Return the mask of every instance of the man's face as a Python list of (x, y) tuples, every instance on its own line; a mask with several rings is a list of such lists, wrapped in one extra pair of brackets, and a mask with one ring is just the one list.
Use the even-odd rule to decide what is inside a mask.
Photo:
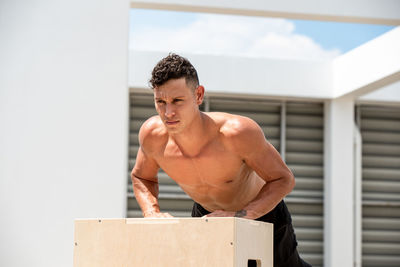
[(162, 85), (154, 89), (155, 108), (167, 129), (170, 133), (180, 133), (192, 122), (194, 117), (199, 113), (198, 106), (201, 103), (203, 98), (204, 90), (202, 86), (199, 86), (193, 93), (193, 90), (187, 86), (185, 78), (178, 79), (173, 79), (169, 80)]

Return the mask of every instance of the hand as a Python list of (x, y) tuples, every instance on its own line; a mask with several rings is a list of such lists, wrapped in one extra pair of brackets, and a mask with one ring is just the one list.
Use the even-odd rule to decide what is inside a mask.
[(235, 217), (236, 212), (232, 211), (216, 210), (215, 211), (204, 216), (202, 217)]
[(173, 216), (168, 213), (158, 212), (147, 212), (149, 213), (144, 213), (144, 218), (173, 218)]

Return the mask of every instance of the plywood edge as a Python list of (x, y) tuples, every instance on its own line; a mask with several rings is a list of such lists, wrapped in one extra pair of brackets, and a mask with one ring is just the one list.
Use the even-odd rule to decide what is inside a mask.
[[(235, 231), (234, 235), (235, 243), (235, 248), (234, 253), (236, 267), (241, 267), (247, 264), (247, 259), (253, 259), (258, 261), (262, 266), (273, 267), (273, 224), (271, 223), (265, 222), (242, 218), (235, 218)], [(261, 246), (257, 246), (256, 251), (250, 251), (244, 252), (240, 250), (247, 248), (254, 243), (264, 244)], [(270, 248), (270, 256), (265, 257), (264, 251), (260, 247)], [(247, 234), (255, 239), (248, 239)], [(268, 237), (264, 242), (262, 236)], [(264, 257), (260, 256), (264, 254)]]
[(123, 220), (127, 218), (75, 218), (74, 221), (89, 221), (104, 220), (114, 220), (112, 221), (119, 220)]
[(175, 217), (171, 218), (75, 218), (74, 221), (75, 224), (79, 223), (102, 222), (111, 222), (122, 221), (127, 224), (161, 224), (178, 223), (181, 221), (205, 221), (220, 220), (233, 221), (239, 218), (229, 217), (203, 217), (199, 218), (183, 217)]
[(235, 217), (202, 217), (198, 218), (178, 217), (175, 217), (171, 218), (125, 218), (125, 222), (128, 224), (162, 224), (177, 223), (185, 221), (204, 221), (221, 220), (234, 221)]
[[(234, 234), (233, 240), (234, 244), (233, 243), (234, 249), (234, 259), (236, 259), (238, 254), (238, 247), (237, 243), (238, 243), (237, 229), (238, 225), (238, 220), (241, 218), (234, 218), (234, 224), (233, 228)], [(240, 267), (237, 262), (238, 261), (234, 260), (234, 267)]]

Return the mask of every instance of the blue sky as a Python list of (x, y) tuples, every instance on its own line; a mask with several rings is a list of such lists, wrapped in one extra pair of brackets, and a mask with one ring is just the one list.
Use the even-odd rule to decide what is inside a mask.
[(180, 12), (137, 9), (132, 9), (130, 19), (131, 30), (130, 47), (139, 50), (147, 50), (220, 54), (237, 54), (245, 56), (256, 56), (310, 59), (331, 59), (352, 49), (394, 28), (393, 26), (313, 21), (294, 20), (237, 16)]
[(316, 41), (326, 48), (339, 48), (341, 51), (346, 52), (368, 41), (373, 39), (382, 34), (394, 28), (393, 26), (363, 24), (347, 23), (312, 21), (296, 20), (292, 20), (296, 26), (296, 32), (310, 36)]

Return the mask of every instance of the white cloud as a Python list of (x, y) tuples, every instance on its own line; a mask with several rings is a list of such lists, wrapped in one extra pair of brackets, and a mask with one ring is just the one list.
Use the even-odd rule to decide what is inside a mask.
[(291, 22), (284, 19), (275, 19), (217, 15), (210, 15), (199, 15), (194, 22), (174, 29), (166, 28), (161, 25), (158, 27), (148, 27), (137, 30), (131, 35), (131, 40), (130, 47), (135, 50), (158, 51), (168, 52), (201, 53), (221, 55), (232, 55), (254, 57), (266, 57), (296, 59), (306, 59), (319, 60), (332, 59), (340, 54), (339, 49), (326, 50), (309, 37), (294, 33), (295, 25)]

